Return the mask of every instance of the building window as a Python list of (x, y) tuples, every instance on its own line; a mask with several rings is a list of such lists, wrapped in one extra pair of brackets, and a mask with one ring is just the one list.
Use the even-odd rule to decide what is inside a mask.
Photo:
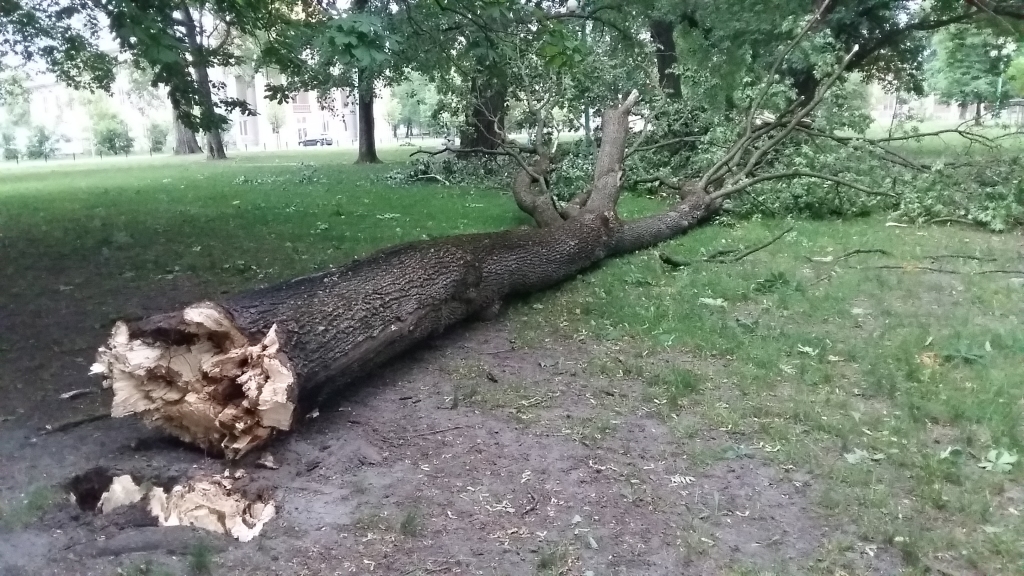
[(307, 129), (305, 128), (299, 128), (298, 131), (299, 140), (302, 140), (306, 138), (307, 134)]
[(248, 119), (242, 118), (239, 124), (239, 131), (241, 136), (248, 136), (249, 134), (248, 123)]
[(322, 124), (322, 132), (324, 133), (328, 133), (329, 131), (329, 126), (330, 126), (328, 118), (324, 118)]
[(302, 125), (306, 124), (307, 122), (307, 117), (305, 116), (298, 116), (296, 119), (296, 123)]

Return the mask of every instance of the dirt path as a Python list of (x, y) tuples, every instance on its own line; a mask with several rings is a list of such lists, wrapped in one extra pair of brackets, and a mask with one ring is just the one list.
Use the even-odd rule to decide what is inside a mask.
[[(343, 398), (334, 399), (299, 432), (271, 446), (280, 470), (254, 468), (255, 455), (241, 464), (251, 483), (272, 487), (281, 511), (256, 542), (241, 544), (189, 529), (154, 528), (122, 514), (107, 518), (84, 513), (65, 500), (15, 528), (7, 526), (0, 542), (0, 571), (4, 574), (108, 574), (149, 560), (175, 574), (185, 574), (189, 548), (199, 541), (215, 550), (214, 574), (743, 574), (745, 570), (811, 574), (825, 544), (838, 536), (814, 511), (814, 480), (797, 472), (776, 469), (752, 456), (695, 463), (693, 454), (721, 453), (731, 440), (723, 432), (695, 430), (685, 442), (662, 420), (641, 383), (594, 378), (584, 367), (598, 351), (566, 343), (539, 350), (516, 350), (501, 321), (460, 330), (417, 352)], [(49, 411), (0, 424), (0, 490), (6, 502), (38, 485), (53, 485), (97, 464), (122, 472), (179, 477), (224, 471), (225, 463), (169, 441), (129, 419), (99, 421), (62, 433), (39, 435), (42, 416), (102, 409), (106, 395), (95, 394), (70, 401), (52, 399), (54, 390), (95, 385), (78, 370), (51, 374)], [(888, 556), (857, 558), (865, 573), (890, 574), (898, 570)], [(32, 357), (26, 365), (39, 365), (45, 358)]]

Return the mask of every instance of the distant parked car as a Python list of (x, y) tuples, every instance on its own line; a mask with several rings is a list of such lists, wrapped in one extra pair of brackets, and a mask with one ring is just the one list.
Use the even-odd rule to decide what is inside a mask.
[(332, 146), (334, 142), (330, 136), (322, 133), (319, 137), (311, 138), (307, 138), (299, 141), (299, 146)]

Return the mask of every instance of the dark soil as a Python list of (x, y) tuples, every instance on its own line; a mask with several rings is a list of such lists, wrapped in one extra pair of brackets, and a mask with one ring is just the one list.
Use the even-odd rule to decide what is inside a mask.
[[(410, 355), (342, 397), (330, 399), (301, 429), (271, 445), (279, 470), (256, 468), (257, 453), (240, 462), (251, 484), (272, 487), (280, 512), (256, 540), (245, 544), (190, 528), (159, 528), (136, 506), (103, 517), (80, 509), (67, 498), (68, 480), (95, 467), (152, 478), (179, 478), (225, 471), (226, 463), (168, 439), (131, 419), (106, 419), (43, 435), (46, 426), (105, 411), (110, 402), (107, 390), (61, 400), (60, 393), (100, 385), (85, 375), (97, 344), (101, 344), (114, 317), (158, 311), (140, 302), (161, 302), (165, 310), (199, 298), (201, 290), (180, 279), (160, 288), (162, 300), (143, 290), (123, 302), (101, 294), (91, 298), (71, 290), (20, 298), (8, 293), (2, 313), (0, 435), (0, 495), (6, 522), (0, 521), (0, 575), (47, 575), (174, 574), (185, 574), (195, 546), (202, 545), (214, 553), (213, 574), (488, 574), (667, 574), (817, 573), (823, 550), (849, 538), (815, 511), (816, 484), (806, 472), (775, 468), (758, 454), (723, 456), (728, 446), (744, 442), (722, 431), (706, 430), (683, 414), (666, 420), (641, 382), (598, 378), (585, 366), (603, 352), (575, 343), (552, 343), (542, 349), (516, 349), (502, 320), (458, 330)], [(868, 557), (852, 546), (845, 553), (862, 573), (891, 574), (900, 570), (891, 553), (881, 550)], [(52, 486), (57, 502), (35, 514), (17, 513), (22, 499), (40, 486)], [(686, 425), (688, 435), (672, 430)]]

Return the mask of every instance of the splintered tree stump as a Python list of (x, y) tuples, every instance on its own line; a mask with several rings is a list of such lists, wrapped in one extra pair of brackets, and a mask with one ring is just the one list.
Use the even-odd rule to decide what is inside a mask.
[(607, 255), (611, 228), (607, 215), (586, 215), (554, 227), (465, 235), (397, 246), (357, 260), (336, 269), (263, 288), (219, 302), (201, 302), (178, 311), (131, 322), (117, 322), (106, 345), (99, 350), (92, 372), (104, 376), (104, 386), (113, 390), (112, 417), (137, 414), (147, 423), (216, 454), (236, 458), (264, 444), (276, 433), (293, 429), (300, 415), (314, 408), (325, 391), (342, 386), (426, 338), (493, 306), (509, 295), (540, 290), (573, 276)]

